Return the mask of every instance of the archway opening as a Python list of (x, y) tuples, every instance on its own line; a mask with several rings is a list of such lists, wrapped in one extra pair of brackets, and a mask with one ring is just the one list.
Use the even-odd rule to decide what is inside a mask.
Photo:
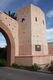
[[(0, 58), (1, 60), (5, 60), (6, 62), (6, 66), (9, 66), (10, 65), (11, 57), (11, 45), (10, 40), (8, 36), (4, 30), (0, 28)], [(4, 42), (3, 44), (2, 39), (3, 37)]]

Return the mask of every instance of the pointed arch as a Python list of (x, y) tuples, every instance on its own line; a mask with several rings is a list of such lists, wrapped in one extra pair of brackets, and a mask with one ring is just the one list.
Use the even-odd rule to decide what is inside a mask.
[(7, 64), (8, 66), (12, 64), (13, 62), (14, 64), (15, 58), (15, 42), (12, 34), (8, 27), (4, 24), (5, 23), (0, 22), (0, 31), (4, 36), (6, 40), (8, 46), (7, 47)]

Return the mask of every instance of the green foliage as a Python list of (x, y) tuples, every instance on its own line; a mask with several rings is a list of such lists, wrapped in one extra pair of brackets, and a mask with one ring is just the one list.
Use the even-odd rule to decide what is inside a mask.
[(16, 16), (15, 12), (8, 11), (8, 14), (7, 12), (3, 12), (12, 18), (16, 20), (17, 20), (17, 16)]
[(41, 68), (36, 64), (35, 64), (31, 66), (27, 66), (19, 65), (15, 63), (11, 65), (13, 66), (11, 67), (15, 68), (28, 70), (33, 71), (37, 71)]
[(12, 67), (16, 68), (20, 68), (21, 66), (15, 63), (14, 64), (13, 62)]
[(53, 61), (51, 61), (49, 68), (48, 66), (48, 71), (49, 71), (53, 72)]
[(6, 66), (6, 62), (5, 59), (0, 59), (0, 67)]
[(12, 66), (14, 68), (22, 69), (26, 69), (25, 66), (19, 65), (15, 63), (13, 63)]
[(41, 69), (39, 65), (35, 63), (36, 64), (32, 65), (32, 69), (33, 71), (37, 71)]

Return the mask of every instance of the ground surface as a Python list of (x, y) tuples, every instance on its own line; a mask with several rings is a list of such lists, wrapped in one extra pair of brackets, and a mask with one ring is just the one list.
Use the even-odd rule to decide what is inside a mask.
[(49, 74), (45, 73), (35, 72), (23, 70), (16, 69), (6, 68), (0, 68), (0, 80), (53, 80), (53, 74)]

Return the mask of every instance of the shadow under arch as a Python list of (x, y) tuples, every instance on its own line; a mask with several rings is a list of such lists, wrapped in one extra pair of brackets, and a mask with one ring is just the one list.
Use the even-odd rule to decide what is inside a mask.
[(13, 63), (15, 62), (15, 42), (13, 36), (11, 32), (8, 28), (4, 23), (0, 22), (0, 31), (4, 36), (6, 40), (7, 44), (7, 66), (9, 66)]

